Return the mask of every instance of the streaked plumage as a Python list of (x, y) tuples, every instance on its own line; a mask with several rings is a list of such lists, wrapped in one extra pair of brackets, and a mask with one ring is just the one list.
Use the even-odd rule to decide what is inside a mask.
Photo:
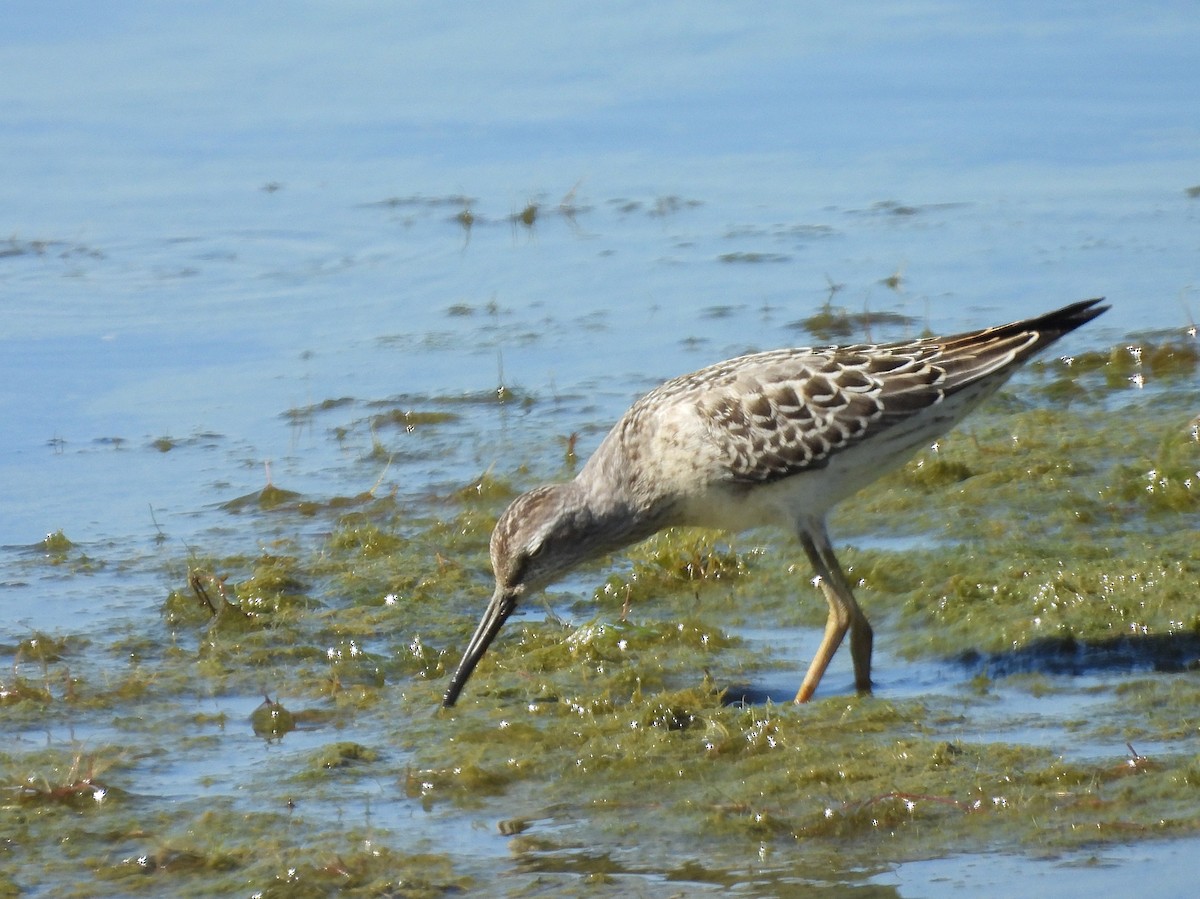
[(497, 585), (494, 595), (450, 683), (442, 704), (452, 706), (478, 661), (522, 595), (545, 586), (580, 563), (637, 542), (668, 526), (691, 525), (735, 531), (773, 523), (795, 531), (813, 566), (830, 608), (824, 636), (795, 699), (807, 702), (848, 630), (858, 690), (869, 692), (872, 631), (849, 586), (826, 534), (825, 516), (836, 503), (907, 460), (913, 451), (945, 432), (991, 394), (1031, 355), (1108, 309), (1093, 298), (1032, 319), (955, 336), (877, 345), (773, 350), (732, 359), (668, 381), (638, 400), (615, 426), (572, 482), (539, 487), (517, 498), (499, 519), (489, 547)]

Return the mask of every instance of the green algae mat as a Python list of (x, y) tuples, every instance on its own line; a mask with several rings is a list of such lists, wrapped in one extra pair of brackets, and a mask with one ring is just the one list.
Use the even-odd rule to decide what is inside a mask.
[[(158, 606), (100, 629), (28, 634), (0, 648), (0, 776), (0, 895), (445, 896), (477, 891), (503, 895), (694, 894), (772, 895), (828, 883), (884, 895), (869, 879), (889, 864), (985, 850), (1033, 855), (1200, 832), (1200, 412), (1194, 335), (1039, 363), (953, 433), (835, 513), (830, 528), (886, 659), (875, 696), (858, 697), (836, 664), (811, 705), (789, 704), (826, 613), (800, 550), (786, 534), (671, 531), (579, 573), (508, 623), (453, 710), (438, 709), (444, 684), (490, 593), (486, 540), (507, 501), (539, 480), (572, 475), (575, 438), (561, 435), (560, 470), (532, 472), (520, 463), (464, 480), (461, 489), (411, 502), (373, 489), (320, 498), (273, 485), (225, 504), (247, 547), (241, 555), (162, 544)], [(421, 408), (387, 408), (357, 420), (348, 401), (331, 400), (286, 414), (323, 425), (334, 442), (356, 429), (436, 431), (457, 422), (462, 400), (427, 398)], [(59, 530), (26, 553), (27, 576), (77, 580), (101, 605), (119, 603), (121, 562), (86, 553)], [(504, 389), (483, 402), (535, 405), (543, 400)], [(380, 443), (365, 463), (389, 464)]]

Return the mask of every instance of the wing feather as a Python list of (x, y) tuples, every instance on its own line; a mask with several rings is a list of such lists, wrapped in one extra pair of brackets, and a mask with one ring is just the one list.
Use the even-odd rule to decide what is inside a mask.
[[(651, 414), (658, 405), (692, 404), (717, 455), (725, 480), (760, 484), (826, 466), (832, 456), (883, 430), (916, 419), (933, 407), (946, 403), (936, 422), (944, 431), (1006, 380), (1032, 354), (1105, 310), (1091, 299), (1035, 319), (944, 338), (928, 338), (891, 344), (774, 350), (730, 360), (668, 382), (638, 402), (627, 416), (631, 420)], [(960, 393), (971, 401), (956, 409), (953, 398)]]

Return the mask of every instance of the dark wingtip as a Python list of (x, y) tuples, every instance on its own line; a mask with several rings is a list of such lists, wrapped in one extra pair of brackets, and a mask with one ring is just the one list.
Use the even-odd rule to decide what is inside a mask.
[(1041, 316), (1029, 323), (1036, 330), (1056, 330), (1064, 334), (1087, 323), (1112, 308), (1108, 305), (1097, 305), (1104, 302), (1104, 296), (1080, 301)]
[(1003, 340), (1033, 333), (1037, 335), (1016, 357), (1022, 360), (1097, 317), (1109, 309), (1109, 305), (1098, 305), (1104, 302), (1103, 296), (1076, 302), (1044, 314), (948, 339), (948, 344), (957, 342), (968, 344), (980, 339)]

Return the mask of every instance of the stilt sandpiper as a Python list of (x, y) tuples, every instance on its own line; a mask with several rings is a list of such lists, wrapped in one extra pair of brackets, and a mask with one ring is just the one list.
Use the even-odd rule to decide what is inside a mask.
[(670, 380), (638, 400), (613, 428), (573, 481), (539, 487), (518, 497), (500, 517), (489, 543), (496, 590), (444, 694), (443, 706), (453, 705), (482, 655), (519, 602), (579, 564), (637, 542), (668, 526), (689, 525), (736, 531), (772, 523), (796, 532), (830, 608), (824, 635), (794, 700), (809, 701), (847, 631), (858, 691), (869, 692), (873, 630), (857, 602), (826, 534), (825, 517), (835, 504), (906, 461), (912, 453), (952, 427), (1004, 383), (1032, 355), (1108, 309), (1092, 298), (1031, 319), (959, 335), (879, 345), (783, 349), (746, 355)]

